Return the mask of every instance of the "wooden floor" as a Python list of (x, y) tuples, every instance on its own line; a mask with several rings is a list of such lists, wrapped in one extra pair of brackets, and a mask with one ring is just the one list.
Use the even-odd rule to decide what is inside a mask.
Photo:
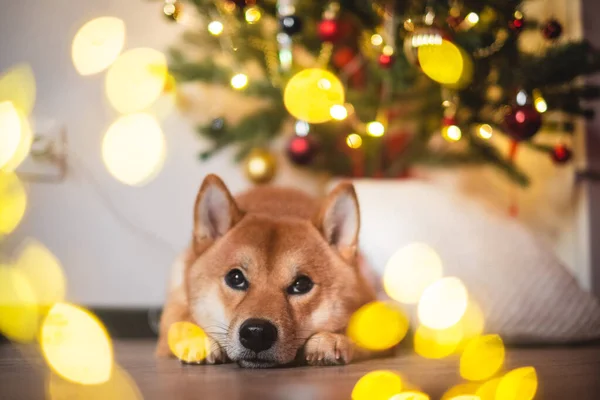
[[(115, 342), (115, 351), (118, 364), (126, 370), (145, 399), (309, 399), (348, 400), (354, 384), (365, 373), (378, 369), (391, 369), (400, 371), (409, 381), (428, 393), (432, 399), (439, 399), (448, 388), (461, 382), (457, 370), (457, 360), (432, 361), (423, 359), (405, 350), (395, 357), (358, 363), (341, 367), (302, 367), (268, 370), (245, 370), (233, 365), (209, 366), (183, 366), (176, 360), (156, 360), (153, 356), (153, 341), (131, 340)], [(537, 399), (550, 400), (600, 400), (600, 345), (580, 347), (511, 349), (507, 355), (507, 368), (532, 365), (537, 369), (540, 383)], [(87, 392), (81, 392), (63, 387), (55, 380), (51, 385), (48, 371), (44, 369), (42, 361), (29, 350), (0, 344), (0, 399), (38, 399), (51, 398), (56, 400), (71, 399), (75, 400), (102, 399), (135, 399), (131, 388), (126, 388), (123, 378), (112, 394)], [(49, 386), (53, 394), (49, 395)]]

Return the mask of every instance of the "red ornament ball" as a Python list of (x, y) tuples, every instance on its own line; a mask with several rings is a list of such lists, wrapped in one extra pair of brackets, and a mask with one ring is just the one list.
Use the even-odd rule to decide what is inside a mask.
[(339, 30), (339, 25), (337, 21), (332, 19), (327, 19), (320, 22), (318, 26), (318, 34), (322, 41), (327, 42), (334, 42), (338, 38)]
[(526, 105), (522, 106), (513, 106), (510, 110), (504, 117), (504, 124), (506, 132), (510, 137), (517, 141), (527, 140), (534, 136), (539, 130), (542, 124), (542, 115), (531, 105)]
[(294, 136), (288, 144), (287, 148), (287, 152), (288, 156), (292, 163), (299, 165), (306, 165), (310, 164), (313, 160), (317, 152), (317, 144), (315, 140), (310, 136)]
[(556, 164), (561, 165), (566, 163), (570, 161), (573, 155), (572, 150), (564, 144), (559, 144), (552, 150), (551, 157)]
[(380, 66), (387, 69), (387, 68), (391, 68), (394, 63), (395, 59), (393, 55), (380, 54), (379, 58), (379, 62)]
[(543, 36), (548, 40), (554, 40), (560, 37), (563, 31), (562, 25), (556, 19), (552, 19), (547, 21), (545, 25), (543, 26), (542, 31)]
[(356, 54), (355, 50), (350, 47), (346, 46), (340, 48), (335, 51), (333, 55), (332, 60), (334, 66), (341, 69), (351, 62), (355, 58)]
[(525, 22), (524, 18), (516, 18), (516, 17), (509, 21), (509, 27), (512, 31), (516, 33), (520, 33), (523, 29), (525, 24)]

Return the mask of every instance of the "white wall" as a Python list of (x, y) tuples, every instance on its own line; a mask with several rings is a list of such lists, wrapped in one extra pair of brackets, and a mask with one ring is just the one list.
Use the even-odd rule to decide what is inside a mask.
[[(162, 122), (167, 142), (168, 155), (163, 169), (154, 181), (139, 189), (122, 185), (109, 175), (101, 162), (100, 147), (102, 135), (117, 115), (108, 105), (103, 92), (104, 74), (88, 77), (79, 77), (70, 62), (70, 47), (73, 35), (82, 24), (95, 17), (109, 15), (125, 20), (127, 32), (126, 49), (149, 46), (163, 51), (176, 40), (180, 27), (165, 20), (161, 13), (160, 2), (136, 0), (48, 0), (3, 1), (0, 16), (0, 71), (22, 61), (32, 65), (36, 78), (38, 93), (33, 119), (52, 119), (67, 125), (70, 147), (69, 172), (66, 181), (60, 184), (28, 184), (29, 206), (26, 217), (16, 232), (7, 239), (5, 249), (14, 249), (25, 237), (34, 237), (44, 243), (61, 261), (67, 275), (69, 299), (81, 304), (99, 306), (158, 306), (163, 300), (169, 264), (190, 237), (192, 205), (198, 187), (204, 175), (211, 172), (220, 174), (235, 192), (249, 186), (239, 166), (231, 164), (231, 153), (224, 153), (202, 165), (195, 157), (203, 146), (188, 120), (174, 113)], [(318, 181), (285, 165), (276, 181), (294, 184), (313, 192), (318, 191)], [(577, 257), (581, 239), (570, 236), (565, 239), (553, 237), (558, 248), (566, 246), (566, 259)], [(488, 179), (488, 172), (473, 178), (472, 186)], [(107, 201), (117, 207), (120, 217), (107, 207)], [(538, 216), (527, 222), (535, 226), (544, 217)], [(162, 239), (151, 239), (144, 232), (148, 232)], [(576, 272), (585, 267), (573, 266)]]

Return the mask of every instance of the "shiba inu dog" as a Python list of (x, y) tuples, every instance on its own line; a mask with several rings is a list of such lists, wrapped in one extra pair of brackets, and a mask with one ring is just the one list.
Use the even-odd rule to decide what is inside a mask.
[(343, 332), (354, 310), (375, 299), (375, 294), (360, 270), (357, 261), (357, 245), (360, 222), (358, 201), (353, 186), (348, 183), (341, 183), (321, 202), (297, 190), (272, 187), (258, 187), (234, 198), (220, 178), (209, 174), (202, 184), (195, 203), (193, 236), (191, 245), (174, 267), (174, 276), (162, 317), (157, 354), (162, 357), (171, 354), (167, 343), (168, 327), (176, 321), (191, 321), (201, 327), (210, 337), (210, 351), (203, 363), (237, 362), (241, 367), (264, 368), (301, 361), (311, 365), (335, 365), (349, 363), (352, 359), (364, 355)]

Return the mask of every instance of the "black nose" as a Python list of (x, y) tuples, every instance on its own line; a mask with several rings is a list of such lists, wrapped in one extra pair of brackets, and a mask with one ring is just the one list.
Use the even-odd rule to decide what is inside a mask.
[(253, 318), (245, 321), (241, 326), (239, 332), (239, 338), (241, 343), (245, 348), (258, 352), (271, 348), (277, 339), (277, 329), (273, 324), (266, 320)]

